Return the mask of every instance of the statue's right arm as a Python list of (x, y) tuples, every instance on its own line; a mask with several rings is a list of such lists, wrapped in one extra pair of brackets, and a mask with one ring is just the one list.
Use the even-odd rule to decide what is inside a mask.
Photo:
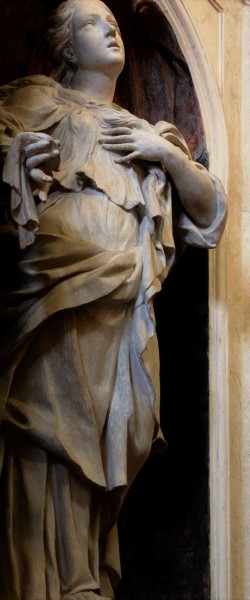
[(60, 160), (59, 147), (59, 142), (48, 135), (44, 133), (34, 132), (20, 132), (14, 137), (9, 146), (5, 160), (3, 171), (3, 181), (9, 185), (11, 189), (11, 214), (14, 221), (18, 227), (20, 246), (22, 248), (34, 243), (39, 226), (38, 216), (34, 196), (38, 196), (41, 201), (46, 201), (49, 189), (53, 180), (52, 176), (54, 171), (58, 169)]

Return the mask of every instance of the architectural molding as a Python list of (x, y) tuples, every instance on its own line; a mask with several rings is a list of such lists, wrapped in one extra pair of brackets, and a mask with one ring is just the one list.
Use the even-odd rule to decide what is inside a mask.
[(217, 10), (218, 14), (219, 26), (219, 38), (218, 59), (219, 81), (219, 85), (221, 94), (223, 97), (224, 91), (224, 47), (225, 43), (224, 20), (224, 11), (223, 9), (221, 10)]
[[(218, 249), (210, 253), (210, 295), (209, 299), (210, 313), (210, 485), (211, 527), (210, 531), (211, 547), (211, 582), (212, 586), (211, 595), (212, 600), (231, 600), (230, 514), (230, 462), (229, 439), (229, 420), (228, 333), (227, 298), (226, 266), (227, 256), (227, 237), (226, 234)], [(210, 170), (219, 177), (227, 190), (228, 182), (228, 144), (224, 116), (219, 92), (202, 43), (190, 14), (183, 0), (155, 0), (158, 5), (165, 15), (173, 29), (188, 64), (193, 80), (199, 101), (203, 119), (210, 159)], [(224, 10), (216, 0), (208, 0), (220, 14)], [(223, 61), (223, 55), (219, 60)]]
[(224, 10), (222, 6), (221, 6), (217, 0), (208, 0), (209, 3), (215, 8), (217, 12), (223, 12)]

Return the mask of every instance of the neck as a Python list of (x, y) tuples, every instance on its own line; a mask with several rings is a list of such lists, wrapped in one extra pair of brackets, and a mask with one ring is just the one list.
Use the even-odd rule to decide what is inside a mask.
[(79, 69), (73, 76), (70, 85), (72, 89), (82, 92), (95, 101), (103, 103), (112, 105), (113, 100), (114, 96), (117, 77), (101, 72), (86, 71), (82, 71)]

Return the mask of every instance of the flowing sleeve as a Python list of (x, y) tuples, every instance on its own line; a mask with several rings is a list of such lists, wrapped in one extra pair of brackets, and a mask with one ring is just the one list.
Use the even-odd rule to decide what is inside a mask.
[(39, 226), (38, 214), (25, 167), (24, 158), (24, 150), (25, 146), (30, 140), (26, 134), (21, 135), (17, 135), (12, 142), (8, 151), (3, 171), (3, 181), (11, 186), (11, 215), (18, 228), (19, 239), (21, 250), (29, 245), (34, 243)]
[(204, 228), (195, 224), (183, 209), (180, 202), (176, 197), (173, 205), (173, 225), (175, 238), (177, 242), (179, 241), (186, 245), (204, 248), (215, 248), (218, 244), (224, 231), (227, 219), (227, 198), (223, 187), (219, 179), (212, 175), (201, 165), (195, 162), (195, 166), (199, 169), (205, 171), (212, 182), (215, 190), (216, 206), (216, 213), (214, 219), (208, 227)]
[[(219, 242), (224, 231), (227, 219), (227, 198), (223, 187), (219, 179), (207, 171), (205, 167), (198, 163), (194, 162), (196, 168), (205, 172), (212, 182), (215, 190), (216, 208), (216, 213), (214, 218), (207, 228), (203, 228), (195, 224), (189, 216), (184, 210), (178, 197), (173, 184), (173, 228), (174, 236), (177, 247), (187, 245), (206, 248), (214, 248)], [(183, 137), (175, 126), (165, 122), (161, 121), (155, 125), (157, 133), (165, 139), (177, 146), (192, 160), (188, 147)]]
[(0, 141), (2, 160), (4, 164), (3, 173), (3, 181), (11, 187), (11, 198), (10, 203), (11, 215), (18, 228), (20, 247), (23, 249), (34, 242), (39, 227), (39, 223), (36, 206), (24, 162), (24, 149), (29, 140), (26, 132), (34, 132), (34, 142), (39, 132), (43, 132), (49, 129), (65, 115), (66, 109), (57, 102), (57, 92), (56, 83), (44, 76), (37, 76), (27, 79), (17, 80), (8, 85), (4, 86), (0, 89)]

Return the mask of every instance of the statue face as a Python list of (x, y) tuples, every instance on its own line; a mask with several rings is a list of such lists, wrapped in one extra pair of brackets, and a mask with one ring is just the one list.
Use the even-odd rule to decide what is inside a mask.
[(121, 71), (124, 65), (124, 47), (118, 25), (113, 15), (106, 5), (99, 0), (81, 0), (75, 7), (72, 18), (71, 25), (71, 39), (74, 56), (77, 62), (79, 68), (98, 72), (102, 71), (112, 73), (118, 75)]

